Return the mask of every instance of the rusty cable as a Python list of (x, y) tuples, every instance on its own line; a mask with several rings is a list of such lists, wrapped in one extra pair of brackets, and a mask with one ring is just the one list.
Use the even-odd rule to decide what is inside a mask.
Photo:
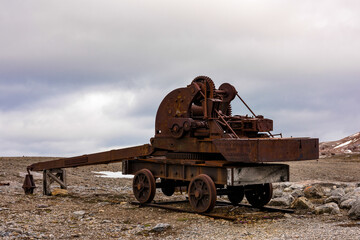
[(256, 116), (256, 115), (246, 103), (240, 96), (237, 92), (236, 94), (238, 97), (242, 102), (248, 109), (253, 115), (255, 118)]

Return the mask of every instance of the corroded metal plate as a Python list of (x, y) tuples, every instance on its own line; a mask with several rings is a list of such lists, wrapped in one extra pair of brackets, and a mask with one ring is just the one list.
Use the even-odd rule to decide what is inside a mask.
[(294, 161), (319, 159), (319, 142), (317, 138), (271, 138), (263, 139), (257, 138), (255, 139), (218, 139), (213, 141), (214, 144), (219, 152), (229, 161), (250, 163), (267, 162)]

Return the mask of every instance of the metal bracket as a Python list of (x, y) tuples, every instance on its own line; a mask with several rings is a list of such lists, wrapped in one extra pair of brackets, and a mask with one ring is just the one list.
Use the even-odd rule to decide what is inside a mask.
[(62, 190), (63, 189), (67, 189), (66, 182), (66, 171), (60, 168), (58, 169), (54, 169), (44, 170), (43, 173), (43, 194), (46, 195), (51, 195), (51, 184), (53, 184), (55, 182), (59, 184)]

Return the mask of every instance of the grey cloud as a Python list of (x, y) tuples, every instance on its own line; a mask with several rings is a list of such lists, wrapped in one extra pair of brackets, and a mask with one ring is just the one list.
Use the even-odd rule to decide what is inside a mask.
[[(218, 86), (223, 82), (231, 82), (257, 113), (273, 119), (277, 129), (289, 135), (302, 135), (317, 136), (325, 140), (342, 137), (360, 130), (351, 120), (360, 118), (354, 108), (359, 101), (360, 73), (360, 17), (358, 13), (360, 6), (359, 1), (225, 1), (183, 1), (179, 2), (155, 1), (26, 1), (13, 1), (0, 2), (0, 77), (1, 151), (10, 154), (20, 154), (23, 146), (23, 154), (79, 153), (88, 149), (102, 149), (108, 146), (139, 144), (151, 137), (157, 108), (163, 97), (174, 88), (186, 86), (196, 75), (209, 75)], [(88, 102), (92, 95), (106, 101), (94, 108), (99, 112), (88, 113)], [(235, 104), (234, 109), (241, 113), (246, 110), (240, 105)], [(129, 131), (119, 130), (119, 125), (135, 131), (134, 135)], [(127, 94), (132, 98), (132, 103), (122, 97)], [(25, 142), (20, 138), (34, 143), (25, 147)]]

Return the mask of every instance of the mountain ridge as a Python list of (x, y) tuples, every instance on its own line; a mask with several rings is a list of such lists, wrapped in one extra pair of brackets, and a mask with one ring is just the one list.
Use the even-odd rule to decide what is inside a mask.
[(321, 142), (319, 146), (320, 155), (324, 156), (331, 155), (345, 154), (360, 153), (360, 132), (351, 135), (335, 141)]

